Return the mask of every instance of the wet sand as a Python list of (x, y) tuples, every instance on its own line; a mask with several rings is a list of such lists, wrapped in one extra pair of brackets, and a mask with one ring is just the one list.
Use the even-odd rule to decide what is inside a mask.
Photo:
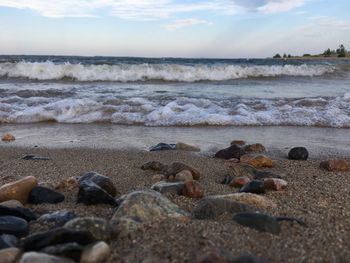
[[(107, 262), (195, 262), (196, 257), (211, 248), (216, 247), (224, 249), (235, 255), (246, 253), (253, 254), (269, 262), (350, 262), (350, 173), (334, 173), (319, 169), (319, 163), (322, 158), (311, 150), (312, 161), (292, 161), (285, 159), (286, 149), (276, 147), (279, 151), (270, 152), (277, 161), (277, 166), (270, 170), (281, 175), (289, 184), (285, 191), (265, 193), (265, 197), (275, 202), (277, 207), (264, 210), (270, 215), (298, 217), (307, 223), (307, 228), (286, 222), (282, 223), (282, 232), (277, 236), (238, 225), (229, 216), (213, 220), (195, 220), (185, 223), (174, 220), (169, 220), (159, 225), (148, 225), (128, 238), (114, 240), (111, 244), (113, 253)], [(148, 152), (141, 149), (113, 149), (74, 147), (53, 148), (25, 146), (19, 146), (20, 137), (16, 144), (3, 144), (0, 148), (0, 183), (2, 184), (16, 180), (24, 176), (36, 176), (40, 182), (56, 183), (65, 178), (93, 171), (109, 176), (114, 182), (120, 195), (125, 194), (137, 189), (149, 189), (154, 182), (151, 177), (156, 173), (141, 170), (139, 166), (148, 161), (158, 161), (168, 164), (175, 161), (181, 161), (201, 171), (200, 183), (204, 187), (206, 195), (212, 195), (232, 193), (238, 190), (219, 183), (229, 172), (223, 161), (206, 155), (181, 151)], [(84, 206), (76, 203), (77, 189), (71, 191), (61, 190), (67, 199), (62, 203), (54, 205), (26, 205), (40, 213), (65, 209), (75, 212), (79, 216), (96, 216), (108, 219), (113, 215), (114, 209), (107, 205)], [(169, 196), (170, 199), (184, 209), (190, 212), (198, 201), (180, 196)], [(19, 160), (24, 154), (32, 154), (50, 157), (50, 161), (41, 161)], [(31, 228), (32, 233), (46, 228), (32, 223)], [(241, 139), (232, 135), (231, 139)], [(48, 141), (47, 137), (42, 141)]]

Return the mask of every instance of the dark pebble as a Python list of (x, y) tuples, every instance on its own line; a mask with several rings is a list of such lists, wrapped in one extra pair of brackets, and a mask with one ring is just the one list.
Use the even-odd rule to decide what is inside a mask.
[(295, 147), (291, 149), (288, 154), (288, 158), (292, 160), (307, 160), (309, 155), (307, 149), (304, 147)]
[(251, 193), (258, 194), (262, 194), (266, 192), (265, 187), (263, 181), (258, 180), (254, 180), (252, 181), (251, 181), (242, 187), (239, 192)]
[(175, 150), (176, 148), (176, 144), (158, 143), (160, 144), (154, 145), (156, 146), (151, 146), (149, 149), (149, 151), (156, 151), (171, 150)]
[(65, 197), (60, 193), (54, 191), (48, 188), (40, 186), (37, 186), (32, 189), (29, 195), (28, 202), (32, 204), (38, 204), (47, 203), (54, 204), (59, 203), (64, 201)]
[(9, 234), (13, 235), (17, 237), (22, 237), (27, 235), (29, 229), (27, 221), (21, 218), (12, 216), (0, 216), (0, 234)]

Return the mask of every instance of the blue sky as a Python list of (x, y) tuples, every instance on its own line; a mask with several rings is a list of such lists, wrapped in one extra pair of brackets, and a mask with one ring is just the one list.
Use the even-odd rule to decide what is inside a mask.
[(193, 0), (61, 0), (0, 0), (0, 54), (84, 55), (169, 57), (225, 57), (229, 58), (250, 57), (268, 57), (276, 53), (289, 53), (293, 54), (318, 53), (329, 47), (336, 48), (341, 42), (350, 49), (350, 0)]

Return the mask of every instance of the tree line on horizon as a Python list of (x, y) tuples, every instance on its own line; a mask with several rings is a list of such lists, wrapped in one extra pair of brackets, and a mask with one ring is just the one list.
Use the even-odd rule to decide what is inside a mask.
[[(307, 54), (303, 54), (302, 57), (337, 57), (341, 58), (345, 57), (350, 56), (350, 52), (348, 52), (343, 44), (341, 44), (336, 50), (332, 50), (329, 48), (325, 50), (322, 54), (316, 55)], [(285, 53), (281, 56), (278, 52), (277, 54), (272, 57), (275, 58), (287, 58), (300, 57), (298, 56), (293, 56), (289, 54), (288, 55)]]

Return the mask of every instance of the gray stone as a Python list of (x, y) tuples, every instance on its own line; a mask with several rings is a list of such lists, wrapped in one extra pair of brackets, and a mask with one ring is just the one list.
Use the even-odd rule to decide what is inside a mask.
[(51, 213), (45, 214), (38, 218), (37, 223), (47, 223), (52, 224), (57, 227), (63, 226), (65, 223), (75, 218), (77, 216), (72, 212), (64, 210), (60, 210), (62, 211), (56, 211)]
[(233, 218), (237, 223), (257, 230), (263, 232), (268, 232), (276, 235), (280, 233), (280, 227), (277, 219), (276, 218), (265, 214), (255, 213), (238, 213), (240, 214), (236, 214)]
[(165, 194), (169, 193), (174, 194), (181, 195), (184, 187), (184, 183), (182, 182), (169, 182), (162, 181), (158, 182), (151, 187), (152, 190)]
[(109, 177), (99, 174), (95, 172), (90, 172), (84, 175), (79, 178), (79, 183), (81, 183), (85, 181), (90, 181), (96, 184), (97, 185), (109, 194), (110, 196), (115, 197), (117, 194), (117, 190), (113, 182)]
[(13, 235), (17, 237), (22, 237), (28, 234), (29, 228), (27, 221), (21, 218), (16, 217), (12, 216), (0, 216), (0, 234), (8, 234)]
[(74, 261), (70, 259), (54, 256), (43, 253), (32, 252), (28, 252), (24, 254), (23, 255), (20, 260), (19, 263), (63, 263), (74, 263)]
[(1, 201), (0, 206), (4, 206), (10, 208), (24, 207), (23, 206), (23, 205), (20, 201), (16, 200), (9, 200), (7, 201), (2, 202)]
[(57, 256), (69, 258), (77, 262), (79, 261), (83, 250), (83, 246), (79, 245), (78, 243), (72, 242), (73, 243), (68, 243), (58, 244), (53, 246), (49, 246), (44, 248), (39, 251), (42, 253), (44, 253)]
[(108, 244), (102, 241), (97, 243), (87, 246), (84, 250), (81, 256), (80, 263), (101, 263), (106, 261), (110, 255), (111, 254), (111, 250)]
[(82, 218), (76, 218), (66, 223), (64, 227), (70, 229), (80, 231), (85, 231), (91, 233), (93, 237), (97, 240), (102, 240), (106, 241), (110, 240), (111, 235), (110, 228), (108, 223), (105, 219), (101, 218), (93, 217), (84, 217)]

